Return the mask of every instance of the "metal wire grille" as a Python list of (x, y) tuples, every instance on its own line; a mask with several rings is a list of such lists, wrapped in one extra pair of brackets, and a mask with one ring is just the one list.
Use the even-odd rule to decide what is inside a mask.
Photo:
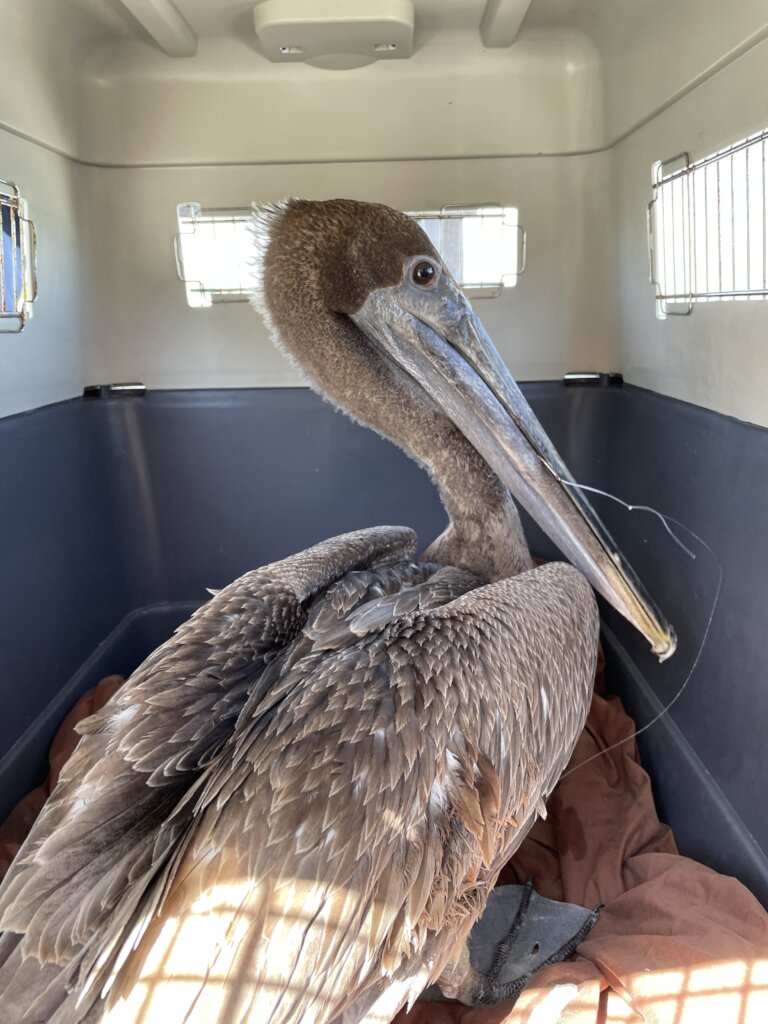
[(768, 295), (768, 129), (692, 163), (686, 153), (656, 164), (653, 169), (652, 198), (648, 208), (650, 278), (656, 289), (657, 313), (660, 317), (690, 314), (697, 302), (764, 300)]
[[(494, 296), (505, 287), (513, 286), (525, 268), (526, 233), (518, 221), (518, 209), (494, 204), (480, 204), (460, 207), (444, 207), (440, 210), (411, 212), (410, 216), (419, 222), (445, 260), (456, 280), (472, 296)], [(177, 208), (179, 230), (173, 241), (178, 277), (185, 284), (188, 304), (193, 307), (207, 307), (219, 302), (247, 300), (252, 286), (251, 272), (252, 244), (248, 231), (250, 209), (204, 208), (195, 203), (182, 203)]]
[(34, 226), (25, 216), (25, 205), (16, 186), (12, 183), (0, 180), (0, 333), (18, 333), (32, 314), (32, 303), (37, 295), (37, 283), (35, 257), (36, 237)]

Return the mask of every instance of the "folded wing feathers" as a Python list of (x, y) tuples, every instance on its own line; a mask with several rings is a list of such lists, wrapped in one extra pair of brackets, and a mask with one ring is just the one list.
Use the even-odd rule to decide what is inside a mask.
[[(276, 1024), (329, 1021), (380, 979), (419, 964), (419, 950), (478, 915), (501, 862), (522, 839), (576, 739), (588, 704), (597, 624), (588, 589), (571, 569), (563, 576), (542, 570), (480, 589), (470, 574), (395, 562), (412, 541), (394, 531), (378, 543), (392, 567), (373, 571), (370, 560), (339, 581), (305, 613), (298, 597), (311, 590), (308, 554), (299, 555), (293, 587), (253, 573), (270, 592), (270, 602), (250, 603), (248, 641), (251, 661), (226, 658), (215, 642), (216, 630), (232, 630), (229, 587), (197, 614), (212, 616), (205, 671), (184, 682), (172, 676), (173, 644), (184, 645), (184, 630), (151, 658), (151, 694), (146, 664), (106, 710), (84, 727), (84, 741), (43, 819), (70, 832), (72, 852), (44, 827), (33, 831), (15, 876), (0, 895), (4, 926), (26, 931), (25, 944), (37, 959), (73, 963), (77, 985), (115, 985), (111, 998), (138, 976), (142, 954), (157, 940), (159, 921), (174, 907), (183, 916), (199, 892), (221, 879), (245, 888), (226, 935), (206, 956), (234, 962), (248, 945), (249, 977), (271, 981), (239, 993), (255, 1019)], [(88, 809), (121, 830), (108, 860), (106, 838), (93, 831), (77, 837), (78, 789), (90, 772), (113, 772), (117, 805), (98, 790)], [(172, 694), (192, 711), (162, 737), (173, 713)], [(132, 817), (126, 779), (141, 779)], [(211, 731), (202, 733), (195, 720), (213, 706)], [(55, 849), (58, 862), (47, 880), (39, 867)], [(237, 923), (246, 912), (251, 923), (245, 943)], [(279, 961), (277, 992), (272, 977)]]
[[(111, 906), (121, 869), (127, 886), (136, 876), (136, 865), (146, 858), (149, 831), (157, 831), (158, 806), (164, 813), (226, 739), (255, 675), (257, 679), (267, 657), (298, 632), (306, 617), (300, 602), (311, 595), (314, 581), (324, 586), (349, 569), (383, 560), (391, 563), (412, 553), (416, 542), (411, 531), (385, 528), (335, 539), (276, 565), (247, 575), (218, 594), (145, 662), (105, 709), (79, 726), (83, 739), (64, 771), (62, 781), (31, 833), (0, 893), (1, 926), (26, 932), (24, 947), (44, 961), (73, 954), (72, 920), (77, 921), (77, 938), (100, 925)], [(98, 830), (80, 828), (85, 808), (102, 822)], [(114, 841), (109, 869), (98, 875), (102, 855)], [(196, 715), (198, 723), (191, 732), (184, 720), (184, 710)], [(120, 831), (102, 828), (110, 820), (121, 825)], [(168, 806), (163, 789), (174, 789)], [(147, 782), (161, 792), (152, 797)], [(136, 800), (125, 799), (133, 787)]]

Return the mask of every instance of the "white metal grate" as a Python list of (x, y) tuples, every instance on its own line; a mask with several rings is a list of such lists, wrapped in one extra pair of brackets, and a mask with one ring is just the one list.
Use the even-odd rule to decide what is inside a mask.
[(0, 180), (0, 333), (19, 333), (32, 314), (32, 305), (37, 295), (36, 254), (36, 234), (34, 225), (26, 216), (26, 205), (14, 183)]
[(657, 316), (689, 315), (697, 302), (764, 300), (768, 295), (768, 133), (766, 129), (693, 163), (685, 153), (653, 166), (652, 200), (648, 208), (650, 278), (656, 289)]
[[(503, 288), (513, 286), (525, 268), (526, 234), (518, 220), (518, 209), (494, 204), (481, 204), (461, 207), (444, 207), (440, 210), (412, 212), (408, 215), (418, 221), (442, 256), (459, 284), (472, 296), (496, 296)], [(178, 276), (185, 285), (188, 304), (193, 307), (208, 307), (218, 302), (247, 300), (252, 286), (252, 243), (248, 227), (251, 211), (247, 209), (203, 208), (198, 203), (181, 203), (177, 208), (179, 230), (173, 241)]]

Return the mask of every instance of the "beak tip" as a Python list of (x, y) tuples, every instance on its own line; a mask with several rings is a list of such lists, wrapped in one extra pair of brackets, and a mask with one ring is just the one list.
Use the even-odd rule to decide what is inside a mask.
[(677, 648), (677, 637), (675, 632), (670, 626), (668, 634), (668, 638), (662, 643), (657, 642), (653, 644), (652, 649), (653, 653), (657, 655), (660, 663), (665, 661), (671, 657), (675, 652)]

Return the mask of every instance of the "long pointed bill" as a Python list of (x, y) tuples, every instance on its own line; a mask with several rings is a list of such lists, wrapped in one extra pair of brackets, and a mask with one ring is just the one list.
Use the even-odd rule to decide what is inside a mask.
[(451, 280), (435, 297), (418, 302), (407, 285), (373, 291), (353, 318), (362, 331), (421, 384), (486, 460), (522, 507), (533, 517), (565, 555), (585, 575), (595, 589), (646, 637), (661, 661), (673, 655), (676, 645), (675, 632), (647, 593), (570, 474), (498, 354), (482, 324)]

